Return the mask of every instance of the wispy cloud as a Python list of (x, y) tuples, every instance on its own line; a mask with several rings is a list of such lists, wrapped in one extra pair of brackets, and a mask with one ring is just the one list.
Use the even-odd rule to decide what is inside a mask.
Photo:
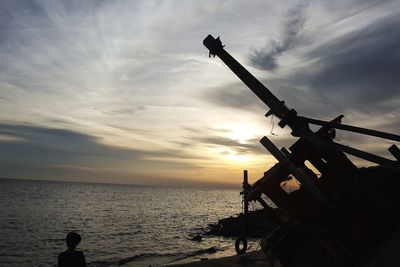
[[(334, 99), (341, 99), (340, 103), (349, 107), (349, 109), (355, 108), (364, 112), (376, 112), (376, 108), (385, 108), (389, 109), (397, 107), (397, 103), (390, 101), (399, 97), (399, 85), (400, 79), (396, 72), (400, 67), (400, 29), (400, 20), (398, 15), (391, 17), (387, 17), (379, 21), (375, 21), (366, 27), (350, 33), (347, 35), (327, 43), (308, 53), (308, 57), (315, 60), (307, 69), (299, 70), (292, 80), (300, 82), (312, 89), (314, 93), (318, 94), (322, 97)], [(385, 103), (385, 106), (371, 106), (381, 103)]]
[[(271, 128), (262, 116), (268, 109), (217, 60), (209, 59), (201, 41), (207, 34), (220, 35), (228, 50), (241, 62), (249, 62), (256, 75), (269, 86), (276, 95), (304, 115), (329, 118), (343, 112), (356, 122), (369, 125), (391, 125), (397, 122), (398, 93), (396, 89), (397, 77), (394, 72), (398, 67), (398, 25), (396, 5), (361, 1), (313, 1), (306, 3), (295, 1), (232, 1), (226, 2), (204, 1), (103, 1), (99, 0), (79, 1), (38, 0), (16, 1), (6, 0), (0, 2), (0, 106), (1, 139), (0, 160), (3, 167), (0, 171), (1, 176), (14, 170), (24, 171), (21, 176), (47, 169), (49, 176), (104, 177), (112, 173), (121, 177), (136, 176), (132, 181), (139, 181), (139, 177), (156, 177), (210, 179), (231, 176), (247, 165), (259, 164), (260, 174), (268, 157), (261, 158), (263, 147), (256, 141)], [(249, 162), (227, 161), (220, 153), (225, 150), (235, 154), (253, 155), (257, 160)], [(245, 144), (231, 137), (234, 130), (246, 127), (255, 133)], [(380, 120), (371, 120), (369, 115), (379, 116)], [(215, 133), (213, 129), (220, 127), (226, 130)], [(286, 144), (284, 134), (277, 138)], [(103, 172), (93, 171), (101, 165)]]
[[(0, 139), (0, 165), (4, 163), (8, 171), (7, 176), (16, 176), (25, 165), (30, 166), (34, 166), (37, 172), (24, 178), (28, 178), (33, 175), (37, 178), (58, 178), (49, 176), (46, 171), (55, 167), (62, 169), (76, 170), (93, 168), (93, 170), (100, 169), (110, 174), (114, 173), (145, 173), (150, 167), (154, 171), (164, 171), (182, 169), (192, 169), (199, 168), (192, 162), (188, 162), (189, 159), (200, 159), (177, 150), (143, 150), (119, 147), (102, 144), (99, 138), (86, 134), (64, 129), (59, 129), (29, 125), (0, 124), (0, 137), (13, 137)], [(40, 169), (43, 177), (37, 177)], [(14, 166), (16, 169), (11, 170), (10, 166)], [(60, 174), (62, 177), (66, 174)]]
[(305, 1), (290, 9), (286, 15), (280, 41), (274, 40), (269, 43), (266, 48), (254, 51), (254, 53), (251, 57), (251, 62), (255, 67), (266, 70), (275, 70), (278, 66), (277, 59), (284, 53), (294, 47), (296, 47), (301, 40), (301, 33), (303, 29), (304, 24), (306, 20), (306, 9), (308, 5), (308, 1)]
[[(307, 36), (315, 35), (309, 48), (304, 47), (301, 34), (304, 26), (306, 6), (296, 7), (289, 12), (291, 20), (287, 21), (281, 33), (282, 38), (281, 42), (274, 42), (263, 49), (256, 50), (255, 54), (249, 56), (252, 66), (267, 71), (274, 70), (278, 74), (265, 78), (260, 78), (276, 95), (290, 106), (295, 108), (302, 115), (330, 119), (340, 114), (347, 115), (345, 122), (389, 132), (398, 132), (398, 127), (400, 120), (398, 116), (400, 99), (398, 87), (400, 83), (397, 71), (400, 67), (400, 30), (399, 10), (386, 11), (381, 5), (377, 11), (374, 4), (358, 12), (354, 12), (354, 5), (348, 8), (353, 12), (347, 15), (349, 22), (342, 16), (340, 20), (340, 26), (351, 24), (346, 32), (337, 33), (330, 39), (318, 34), (327, 32), (322, 31), (308, 32)], [(246, 88), (240, 83), (231, 83), (211, 90), (204, 96), (207, 101), (216, 105), (249, 112), (256, 112), (261, 115), (267, 108)], [(389, 143), (383, 141), (366, 139), (360, 136), (343, 133), (343, 136), (351, 136), (351, 144), (382, 155), (388, 155), (387, 150)], [(285, 67), (281, 68), (277, 63), (277, 59), (289, 50), (297, 50), (289, 57), (299, 57), (298, 63), (289, 68)], [(355, 21), (363, 19), (370, 16), (370, 21), (356, 25)], [(343, 143), (349, 142), (348, 138), (342, 138)], [(280, 142), (287, 146), (288, 142)], [(333, 24), (330, 28), (335, 29)]]

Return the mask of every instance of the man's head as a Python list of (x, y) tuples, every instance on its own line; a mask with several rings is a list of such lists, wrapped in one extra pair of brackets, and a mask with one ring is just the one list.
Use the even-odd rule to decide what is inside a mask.
[(67, 234), (66, 239), (66, 243), (68, 248), (74, 249), (81, 241), (81, 237), (78, 233), (74, 232), (71, 232)]

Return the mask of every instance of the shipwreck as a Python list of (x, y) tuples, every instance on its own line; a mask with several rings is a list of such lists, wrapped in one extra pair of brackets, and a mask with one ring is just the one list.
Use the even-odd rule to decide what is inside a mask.
[[(265, 117), (273, 115), (279, 118), (279, 127), (290, 127), (292, 136), (296, 139), (290, 149), (278, 148), (266, 135), (260, 140), (261, 144), (277, 159), (277, 163), (253, 184), (248, 184), (247, 171), (245, 171), (243, 184), (244, 214), (248, 214), (249, 201), (257, 201), (269, 212), (273, 213), (279, 226), (265, 239), (269, 249), (274, 252), (284, 266), (376, 266), (378, 258), (381, 266), (399, 266), (400, 232), (400, 149), (394, 144), (388, 148), (394, 159), (389, 159), (335, 142), (335, 130), (338, 129), (399, 142), (400, 136), (394, 134), (342, 124), (343, 114), (330, 121), (326, 121), (300, 116), (295, 109), (290, 109), (225, 50), (220, 39), (209, 35), (202, 41), (209, 51), (209, 56), (218, 57), (270, 108)], [(359, 168), (349, 159), (348, 154), (378, 165), (370, 168)], [(243, 253), (246, 249), (246, 230), (244, 229), (236, 244), (238, 253)], [(295, 192), (284, 191), (283, 183), (295, 178), (300, 186)], [(266, 196), (277, 206), (273, 208), (268, 206)], [(310, 128), (310, 124), (320, 126), (315, 132)]]

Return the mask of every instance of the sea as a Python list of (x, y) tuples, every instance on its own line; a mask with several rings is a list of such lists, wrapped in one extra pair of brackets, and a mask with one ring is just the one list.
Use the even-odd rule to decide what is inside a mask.
[[(220, 219), (236, 215), (241, 212), (242, 206), (239, 190), (229, 190), (127, 185), (23, 180), (14, 179), (0, 179), (0, 266), (57, 266), (57, 254), (66, 249), (65, 237), (68, 232), (76, 230), (83, 238), (77, 249), (84, 251), (88, 267), (105, 266), (159, 266), (165, 264), (225, 256), (234, 254), (234, 239), (212, 236), (204, 236), (201, 242), (190, 240), (195, 236), (202, 233)], [(250, 248), (257, 246), (257, 242), (250, 243)]]

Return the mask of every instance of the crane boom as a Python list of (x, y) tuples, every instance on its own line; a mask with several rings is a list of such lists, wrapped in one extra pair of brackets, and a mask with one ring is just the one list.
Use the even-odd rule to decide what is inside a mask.
[(284, 103), (284, 101), (279, 100), (273, 93), (258, 80), (225, 50), (219, 37), (215, 38), (211, 35), (209, 35), (204, 39), (203, 44), (210, 50), (210, 56), (217, 56), (242, 80), (270, 109), (269, 114), (272, 114), (281, 119), (279, 125), (283, 128), (286, 124), (293, 130), (292, 135), (297, 136), (301, 136), (304, 134), (312, 134), (308, 127), (307, 123), (296, 119), (298, 113), (293, 109), (289, 109)]

